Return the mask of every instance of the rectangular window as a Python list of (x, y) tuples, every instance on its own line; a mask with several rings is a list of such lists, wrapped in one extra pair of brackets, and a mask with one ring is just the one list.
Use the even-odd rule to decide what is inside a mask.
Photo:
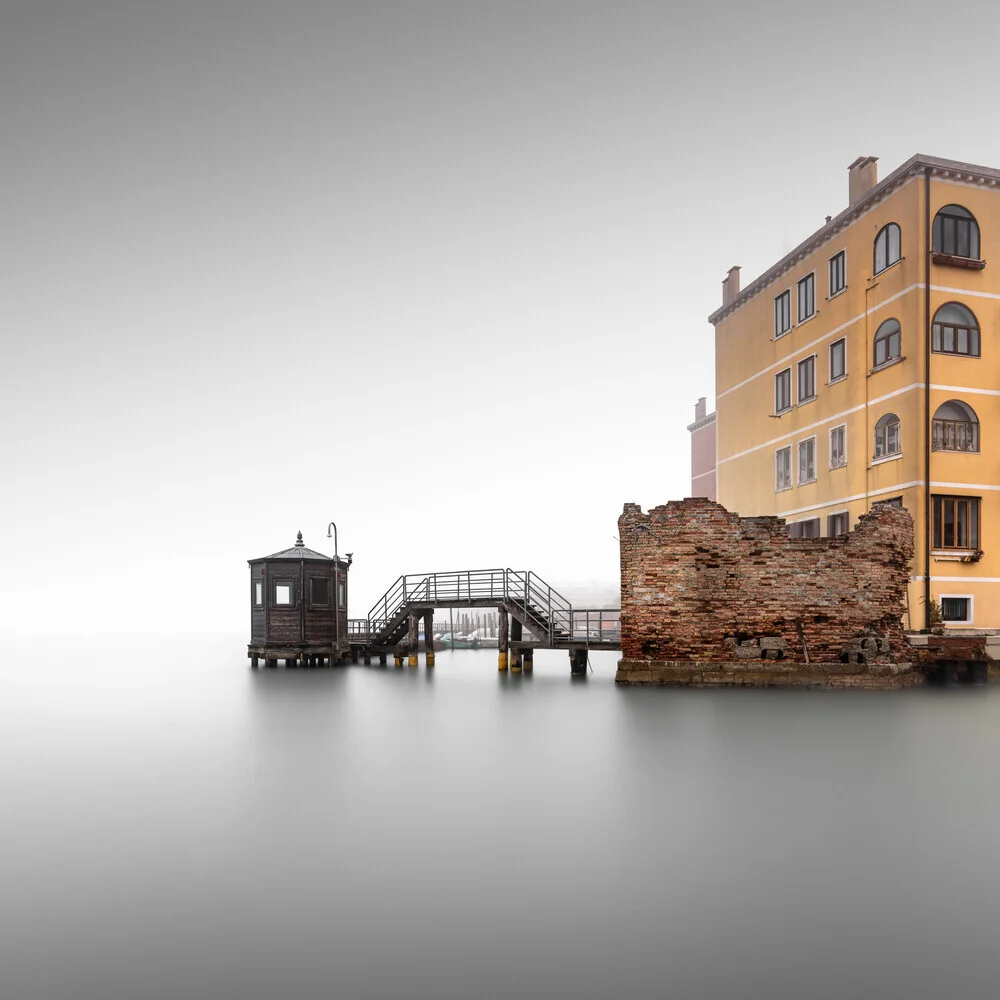
[(799, 456), (799, 485), (816, 480), (815, 451), (815, 436), (799, 442), (798, 448)]
[(846, 375), (846, 339), (841, 339), (830, 345), (829, 352), (829, 380), (831, 383), (840, 379)]
[(791, 445), (775, 451), (775, 490), (779, 491), (791, 488)]
[(346, 582), (340, 581), (338, 590), (339, 598), (339, 602), (338, 607), (346, 609), (347, 603), (347, 587)]
[(830, 430), (830, 468), (833, 469), (844, 467), (847, 463), (846, 448), (846, 425), (840, 425)]
[(275, 582), (275, 589), (274, 604), (277, 606), (289, 606), (293, 604), (293, 584), (290, 582)]
[(779, 337), (789, 331), (791, 327), (790, 310), (790, 291), (787, 290), (775, 298), (775, 311), (774, 334), (775, 338)]
[(815, 313), (815, 274), (809, 274), (798, 282), (797, 288), (798, 292), (798, 322), (800, 323), (812, 317)]
[(798, 363), (798, 403), (816, 398), (816, 382), (815, 377), (816, 359), (814, 355)]
[(818, 517), (792, 523), (788, 525), (788, 532), (790, 537), (816, 538), (820, 537), (820, 520)]
[(329, 606), (331, 593), (331, 582), (328, 578), (313, 577), (310, 581), (311, 594), (310, 592), (311, 601), (312, 605)]
[(934, 531), (933, 546), (936, 549), (959, 548), (964, 549), (977, 549), (979, 545), (979, 512), (980, 498), (935, 495), (933, 499), (934, 517)]
[(829, 260), (829, 297), (832, 297), (845, 289), (846, 285), (845, 258), (845, 251), (841, 251)]
[(849, 533), (849, 514), (847, 511), (829, 515), (827, 519), (827, 533), (828, 537), (837, 537)]
[(940, 595), (941, 617), (943, 621), (967, 624), (972, 624), (973, 619), (972, 612), (972, 596), (956, 596)]
[(254, 602), (255, 606), (259, 607), (263, 605), (263, 581), (255, 581), (255, 591)]
[(775, 377), (775, 413), (781, 413), (791, 408), (791, 389), (790, 385), (791, 373), (790, 368), (778, 373)]

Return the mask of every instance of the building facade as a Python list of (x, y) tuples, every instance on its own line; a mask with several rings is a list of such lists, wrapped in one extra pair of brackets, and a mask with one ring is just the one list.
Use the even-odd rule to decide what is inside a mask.
[(717, 500), (716, 479), (716, 412), (706, 413), (706, 397), (701, 397), (695, 405), (695, 421), (686, 428), (691, 433), (691, 491), (689, 495), (693, 498), (703, 497), (713, 501)]
[(849, 167), (849, 206), (742, 291), (737, 267), (723, 281), (723, 305), (709, 317), (715, 328), (718, 502), (744, 516), (774, 514), (786, 519), (791, 535), (834, 536), (850, 530), (873, 503), (888, 501), (907, 507), (915, 523), (915, 552), (907, 598), (908, 625), (916, 630), (936, 623), (939, 614), (948, 627), (1000, 628), (1000, 344), (995, 333), (1000, 322), (1000, 170), (917, 154), (879, 183), (875, 157), (862, 157)]

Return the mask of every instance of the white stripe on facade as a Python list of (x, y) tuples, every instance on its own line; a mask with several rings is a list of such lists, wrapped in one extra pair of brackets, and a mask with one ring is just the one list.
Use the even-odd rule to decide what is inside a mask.
[(811, 430), (840, 420), (850, 414), (864, 410), (866, 406), (873, 406), (894, 397), (916, 389), (924, 387), (924, 383), (914, 383), (855, 406), (812, 424), (802, 427), (753, 447), (716, 461), (718, 466), (745, 456), (758, 450), (770, 447), (784, 440), (805, 434)]
[(1000, 299), (1000, 294), (967, 289), (963, 289), (934, 285), (929, 286), (932, 291), (942, 292), (955, 295), (962, 296), (980, 297), (995, 300)]
[(716, 405), (718, 405), (718, 400), (777, 368), (787, 366), (800, 353), (808, 351), (830, 338), (835, 337), (849, 327), (863, 320), (866, 315), (870, 315), (910, 292), (925, 287), (923, 283), (914, 283), (881, 303), (870, 308), (808, 344), (771, 365), (727, 389), (716, 394)]
[(889, 493), (897, 493), (906, 489), (925, 485), (922, 480), (899, 484), (889, 487), (858, 494), (812, 505), (780, 512), (775, 516), (786, 517), (847, 503)]
[[(871, 491), (811, 505), (778, 513), (776, 516), (786, 517), (834, 506), (888, 493), (897, 493), (906, 489), (925, 486), (923, 479), (899, 484)], [(1000, 491), (1000, 485), (946, 482), (940, 481), (930, 481), (930, 487), (940, 489), (950, 489), (970, 491)]]
[(995, 396), (1000, 396), (1000, 390), (968, 387), (950, 386), (945, 385), (931, 384), (930, 389), (935, 390), (953, 393), (960, 393), (979, 394)]

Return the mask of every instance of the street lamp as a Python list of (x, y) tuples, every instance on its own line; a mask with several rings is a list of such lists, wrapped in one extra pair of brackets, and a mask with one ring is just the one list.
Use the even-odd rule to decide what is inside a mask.
[(335, 523), (331, 521), (328, 525), (328, 533), (327, 538), (331, 537), (331, 528), (335, 546), (334, 614), (335, 635), (334, 646), (337, 655), (339, 656), (339, 589), (340, 585), (339, 558), (337, 550), (337, 528)]

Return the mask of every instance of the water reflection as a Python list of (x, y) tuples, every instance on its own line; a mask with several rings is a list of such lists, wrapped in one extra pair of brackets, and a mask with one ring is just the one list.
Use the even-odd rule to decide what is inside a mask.
[(0, 955), (4, 994), (15, 997), (256, 996), (648, 996), (695, 997), (992, 996), (1000, 980), (993, 939), (1000, 908), (988, 868), (1000, 830), (1000, 804), (992, 764), (1000, 749), (1000, 689), (876, 692), (618, 690), (613, 683), (615, 654), (594, 654), (586, 683), (573, 681), (565, 653), (538, 653), (533, 674), (500, 674), (495, 651), (440, 651), (434, 669), (354, 666), (330, 670), (248, 670), (236, 640), (186, 662), (89, 656), (38, 671), (11, 657), (0, 675), (0, 771), (5, 807)]

